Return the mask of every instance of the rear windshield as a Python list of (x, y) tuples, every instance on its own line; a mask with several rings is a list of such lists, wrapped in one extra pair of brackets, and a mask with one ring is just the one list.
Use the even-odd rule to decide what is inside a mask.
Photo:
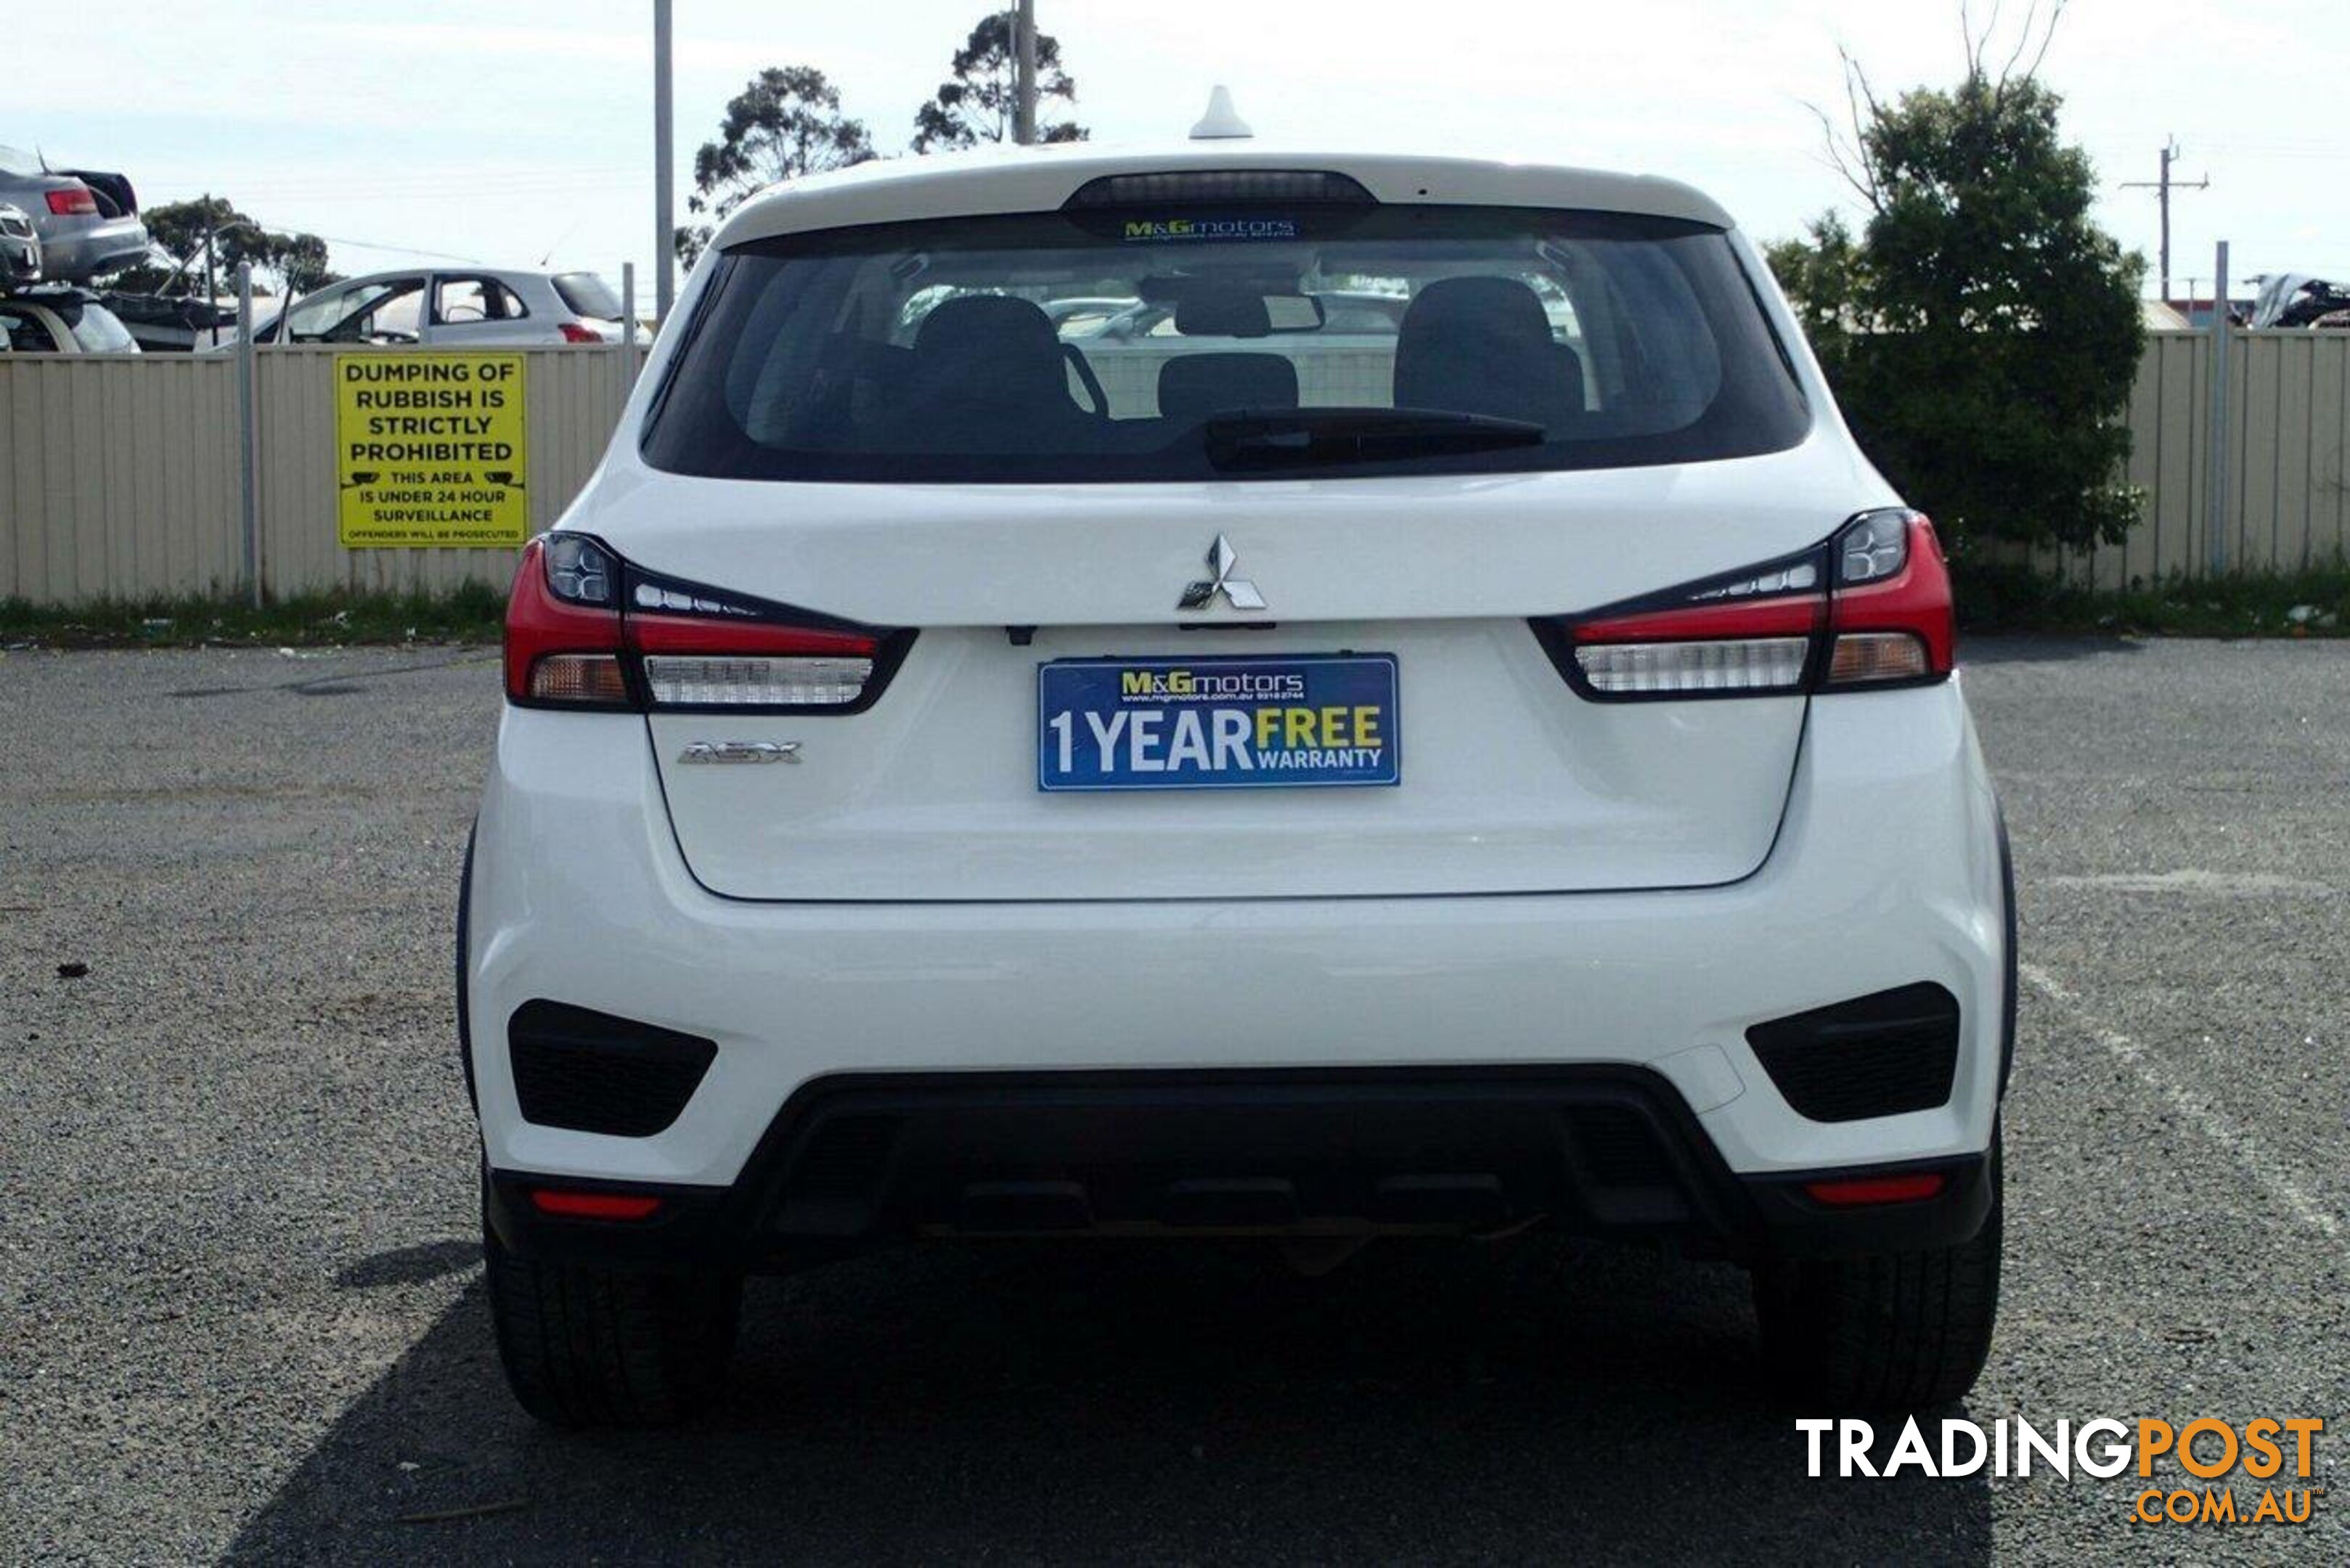
[(138, 353), (140, 346), (122, 322), (110, 311), (94, 303), (57, 299), (50, 306), (66, 324), (84, 353)]
[(618, 322), (623, 315), (623, 306), (610, 286), (598, 274), (583, 272), (556, 275), (551, 280), (556, 291), (567, 307), (582, 318)]
[(1571, 469), (1682, 462), (1761, 453), (1794, 445), (1808, 423), (1800, 392), (1723, 232), (1679, 220), (1564, 211), (1331, 203), (1293, 211), (1183, 214), (1094, 210), (823, 231), (742, 245), (720, 255), (643, 441), (646, 461), (668, 471), (706, 476), (866, 482), (1116, 481)]

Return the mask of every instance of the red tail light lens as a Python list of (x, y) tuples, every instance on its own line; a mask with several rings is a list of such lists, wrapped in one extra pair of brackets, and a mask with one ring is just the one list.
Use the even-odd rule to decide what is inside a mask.
[(505, 661), (507, 696), (520, 705), (602, 709), (700, 709), (855, 711), (869, 703), (913, 634), (868, 628), (643, 572), (587, 535), (558, 530), (526, 545), (507, 611)]
[(1940, 679), (1950, 670), (1954, 638), (1948, 574), (1929, 522), (1905, 508), (1861, 514), (1823, 544), (1801, 554), (1561, 620), (1538, 619), (1533, 624), (1555, 664), (1582, 695), (1596, 701), (1682, 700), (1771, 695)]
[(598, 344), (605, 341), (601, 335), (587, 326), (572, 321), (566, 321), (558, 324), (558, 330), (564, 341), (575, 344)]
[(99, 212), (94, 193), (85, 186), (46, 192), (46, 200), (48, 210), (53, 215), (91, 215)]

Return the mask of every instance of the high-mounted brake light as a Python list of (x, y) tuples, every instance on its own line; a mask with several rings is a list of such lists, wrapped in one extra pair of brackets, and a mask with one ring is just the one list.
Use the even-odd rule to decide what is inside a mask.
[(913, 635), (865, 627), (640, 571), (589, 536), (558, 530), (527, 545), (509, 602), (505, 656), (507, 693), (517, 704), (613, 710), (653, 708), (855, 711), (868, 703)]
[(1376, 205), (1376, 199), (1359, 182), (1345, 174), (1326, 171), (1245, 169), (1238, 170), (1189, 170), (1101, 176), (1079, 187), (1063, 204), (1069, 209), (1139, 206), (1153, 207), (1278, 203), (1290, 205), (1317, 203)]
[(1863, 513), (1812, 550), (1565, 619), (1536, 619), (1534, 627), (1559, 669), (1583, 695), (1599, 701), (1679, 700), (1783, 694), (1939, 680), (1950, 672), (1953, 640), (1948, 574), (1929, 521), (1906, 508)]
[(86, 185), (46, 192), (46, 202), (49, 212), (54, 215), (91, 215), (99, 212), (94, 193)]

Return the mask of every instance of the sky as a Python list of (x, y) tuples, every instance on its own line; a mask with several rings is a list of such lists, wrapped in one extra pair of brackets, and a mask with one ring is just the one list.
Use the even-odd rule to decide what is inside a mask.
[[(12, 0), (8, 52), (19, 63), (0, 102), (0, 143), (39, 149), (55, 163), (129, 171), (144, 202), (224, 194), (264, 223), (328, 236), (335, 267), (349, 274), (444, 258), (497, 265), (592, 267), (613, 280), (632, 261), (648, 301), (655, 244), (650, 0), (227, 0), (191, 24), (184, 5), (115, 0), (98, 27), (68, 6)], [(1302, 3), (1292, 0), (1036, 0), (1040, 28), (1057, 36), (1078, 92), (1076, 116), (1100, 141), (1180, 138), (1221, 82), (1261, 135), (1287, 141), (1368, 141), (1666, 173), (1705, 188), (1762, 239), (1783, 237), (1850, 195), (1823, 156), (1814, 104), (1841, 107), (1840, 46), (1862, 62), (1881, 91), (1953, 82), (1963, 67), (1957, 0), (1646, 0), (1636, 5), (1552, 0)], [(2157, 229), (2154, 194), (2121, 183), (2152, 179), (2167, 136), (2185, 149), (2177, 177), (2211, 182), (2174, 195), (2175, 289), (2209, 286), (2214, 240), (2229, 238), (2237, 278), (2272, 269), (2350, 276), (2350, 123), (2340, 111), (2350, 52), (2334, 6), (2302, 0), (2222, 8), (2177, 0), (2072, 0), (2042, 70), (2065, 99), (2064, 130), (2095, 160), (2103, 224), (2152, 264)], [(899, 151), (983, 5), (977, 0), (871, 0), (856, 5), (765, 0), (675, 0), (679, 216), (695, 150), (749, 77), (768, 64), (811, 64), (827, 72), (885, 151)], [(1994, 55), (2012, 46), (2027, 0), (2004, 0)], [(1971, 0), (1979, 27), (1993, 0)]]

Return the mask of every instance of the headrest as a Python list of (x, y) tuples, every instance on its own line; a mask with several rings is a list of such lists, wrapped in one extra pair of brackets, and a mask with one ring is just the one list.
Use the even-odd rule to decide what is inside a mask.
[(1209, 353), (1187, 355), (1169, 359), (1160, 369), (1158, 381), (1158, 411), (1164, 418), (1196, 420), (1224, 411), (1244, 409), (1294, 409), (1299, 405), (1299, 385), (1295, 367), (1285, 356), (1271, 353)]
[(1489, 276), (1464, 276), (1440, 280), (1420, 290), (1409, 306), (1399, 334), (1407, 339), (1419, 335), (1440, 333), (1459, 338), (1551, 343), (1551, 330), (1540, 299), (1531, 286), (1517, 279)]
[(1027, 300), (999, 295), (976, 295), (954, 297), (934, 307), (918, 328), (913, 348), (921, 356), (981, 352), (994, 355), (1019, 354), (1059, 356), (1059, 342), (1049, 319), (1040, 306)]

